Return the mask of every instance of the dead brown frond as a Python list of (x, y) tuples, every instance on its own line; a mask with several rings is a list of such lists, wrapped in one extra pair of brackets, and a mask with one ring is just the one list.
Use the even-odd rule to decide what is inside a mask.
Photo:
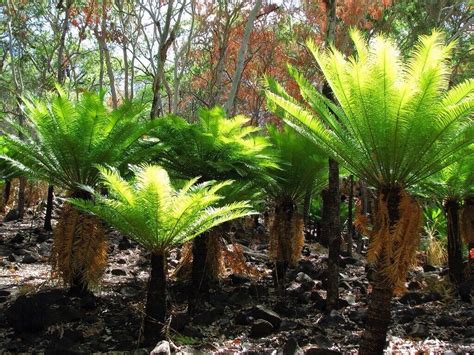
[(303, 217), (297, 210), (293, 204), (284, 202), (276, 206), (271, 222), (270, 229), (270, 238), (269, 249), (270, 257), (274, 260), (287, 262), (292, 266), (296, 265), (300, 258), (302, 249), (304, 245), (304, 222)]
[(469, 244), (474, 243), (474, 204), (470, 203), (465, 203), (461, 213), (460, 224), (460, 230), (461, 236), (465, 243), (469, 245)]
[(371, 232), (369, 232), (370, 241), (368, 253), (368, 262), (379, 264), (379, 270), (386, 279), (387, 283), (394, 288), (395, 293), (401, 293), (405, 288), (405, 281), (408, 270), (413, 264), (416, 250), (419, 244), (422, 220), (422, 210), (417, 201), (408, 195), (405, 191), (401, 191), (398, 207), (398, 221), (394, 224), (390, 219), (386, 197), (382, 193), (379, 197), (375, 211), (375, 225)]
[(442, 266), (446, 264), (448, 259), (447, 253), (446, 244), (442, 241), (432, 235), (427, 235), (426, 254), (426, 261), (429, 265), (438, 266)]
[(223, 255), (222, 252), (223, 247), (221, 241), (222, 230), (218, 226), (209, 231), (206, 241), (207, 245), (206, 265), (209, 275), (212, 279), (217, 280), (224, 271)]
[(104, 272), (107, 265), (107, 243), (104, 235), (104, 231), (100, 221), (97, 217), (80, 212), (75, 208), (69, 204), (65, 204), (61, 217), (53, 233), (54, 241), (51, 255), (52, 271), (54, 277), (60, 278), (67, 284), (71, 283), (74, 277), (81, 274), (84, 284), (91, 286), (97, 286)]
[(244, 255), (242, 246), (238, 244), (233, 240), (231, 247), (225, 247), (223, 250), (224, 259), (223, 257), (225, 267), (230, 270), (233, 274), (249, 276), (249, 277), (258, 278), (260, 274), (256, 267), (247, 264), (246, 259)]

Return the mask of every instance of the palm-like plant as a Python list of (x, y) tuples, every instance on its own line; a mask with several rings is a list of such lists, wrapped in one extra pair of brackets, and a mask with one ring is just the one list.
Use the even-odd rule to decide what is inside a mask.
[(322, 188), (326, 182), (327, 169), (325, 169), (327, 158), (310, 140), (301, 136), (290, 127), (285, 126), (281, 129), (275, 126), (268, 126), (268, 134), (280, 163), (280, 169), (275, 170), (272, 175), (276, 181), (272, 184), (268, 184), (266, 190), (273, 202), (270, 229), (270, 254), (275, 263), (275, 272), (274, 277), (276, 286), (281, 289), (284, 285), (285, 274), (289, 266), (294, 266), (300, 258), (302, 248), (304, 244), (304, 224), (302, 210), (306, 193), (310, 190), (316, 190)]
[[(455, 285), (460, 286), (463, 281), (463, 266), (462, 245), (461, 236), (464, 223), (462, 218), (470, 212), (463, 213), (462, 210), (469, 211), (469, 206), (468, 202), (462, 207), (463, 201), (474, 197), (474, 150), (470, 148), (470, 151), (459, 161), (445, 168), (431, 178), (427, 183), (423, 184), (424, 189), (432, 196), (435, 196), (438, 200), (444, 204), (444, 211), (446, 215), (447, 221), (448, 258), (449, 272), (450, 279)], [(466, 237), (466, 243), (469, 243), (468, 233), (464, 233)]]
[(159, 166), (144, 165), (136, 170), (136, 175), (133, 183), (129, 183), (122, 179), (116, 170), (100, 169), (110, 197), (105, 197), (98, 193), (94, 194), (95, 202), (77, 199), (70, 200), (73, 204), (98, 216), (151, 251), (151, 272), (148, 286), (144, 327), (145, 342), (150, 344), (159, 339), (166, 314), (166, 254), (169, 249), (180, 245), (216, 226), (227, 221), (251, 214), (250, 205), (246, 202), (240, 202), (214, 207), (223, 198), (217, 194), (223, 188), (230, 185), (230, 181), (217, 183), (206, 182), (196, 185), (196, 179), (189, 181), (180, 190), (175, 190), (171, 185), (167, 172)]
[[(64, 92), (58, 86), (58, 95), (48, 104), (35, 100), (25, 100), (26, 112), (29, 122), (23, 127), (15, 127), (22, 133), (22, 139), (12, 134), (4, 136), (10, 153), (2, 157), (30, 177), (48, 182), (65, 190), (68, 197), (91, 198), (90, 194), (82, 189), (83, 186), (96, 186), (99, 180), (98, 164), (106, 164), (112, 166), (120, 166), (133, 159), (139, 154), (138, 140), (155, 125), (155, 121), (143, 123), (139, 119), (142, 107), (128, 102), (112, 112), (105, 106), (103, 94), (84, 93), (76, 104), (69, 100)], [(54, 273), (71, 285), (71, 291), (80, 293), (98, 282), (105, 268), (107, 259), (107, 246), (100, 225), (95, 217), (83, 214), (68, 204), (64, 205), (61, 218), (54, 231), (54, 239), (52, 259)]]
[[(173, 178), (188, 179), (199, 175), (203, 181), (215, 180), (219, 181), (231, 179), (236, 182), (231, 186), (227, 186), (223, 194), (227, 197), (220, 203), (225, 203), (249, 199), (254, 201), (258, 200), (259, 190), (271, 179), (267, 173), (277, 165), (269, 150), (270, 144), (267, 138), (257, 134), (260, 129), (248, 125), (249, 119), (243, 116), (237, 116), (233, 118), (227, 118), (222, 108), (217, 107), (210, 109), (201, 109), (198, 113), (199, 121), (195, 123), (189, 123), (181, 117), (172, 116), (160, 120), (159, 125), (151, 134), (160, 140), (152, 160), (167, 169)], [(209, 280), (218, 277), (221, 256), (217, 231), (213, 230), (208, 232), (206, 236), (201, 236), (193, 240), (193, 251), (192, 282), (195, 290), (206, 290)]]
[[(4, 186), (2, 186), (2, 194), (0, 204), (0, 213), (5, 212), (5, 208), (8, 202), (10, 194), (11, 184), (11, 179), (16, 178), (14, 177), (19, 177), (20, 173), (12, 164), (4, 160), (0, 160), (0, 184)], [(3, 137), (0, 137), (0, 154), (4, 155), (8, 154), (8, 148), (7, 148)]]
[(473, 141), (474, 129), (472, 123), (474, 80), (468, 80), (448, 90), (449, 67), (448, 62), (452, 45), (443, 45), (441, 33), (435, 32), (429, 36), (422, 36), (409, 61), (403, 64), (399, 53), (392, 41), (380, 35), (367, 45), (359, 33), (354, 30), (351, 34), (358, 56), (347, 58), (333, 47), (327, 51), (319, 51), (312, 42), (308, 42), (308, 47), (315, 57), (339, 105), (335, 104), (318, 92), (309, 82), (290, 67), (290, 73), (296, 81), (307, 104), (303, 106), (279, 90), (267, 93), (268, 98), (286, 112), (288, 123), (323, 149), (332, 157), (346, 166), (350, 171), (376, 188), (379, 196), (376, 214), (376, 222), (370, 232), (369, 261), (375, 264), (377, 272), (369, 305), (368, 319), (360, 350), (364, 354), (378, 354), (383, 352), (387, 330), (390, 320), (390, 303), (393, 293), (403, 287), (407, 271), (418, 242), (421, 213), (419, 206), (406, 192), (406, 188), (424, 179), (459, 159), (465, 147)]

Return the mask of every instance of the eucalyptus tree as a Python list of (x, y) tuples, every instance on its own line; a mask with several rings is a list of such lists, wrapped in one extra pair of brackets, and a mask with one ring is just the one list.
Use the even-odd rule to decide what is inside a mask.
[[(136, 159), (142, 151), (139, 141), (150, 129), (156, 126), (156, 121), (145, 122), (140, 119), (143, 107), (129, 102), (116, 109), (111, 111), (104, 105), (104, 94), (84, 93), (76, 103), (68, 99), (65, 92), (58, 86), (58, 94), (47, 103), (37, 100), (25, 100), (27, 119), (24, 126), (19, 126), (10, 121), (10, 125), (17, 126), (22, 135), (23, 139), (14, 134), (4, 135), (10, 154), (1, 156), (29, 177), (47, 182), (65, 190), (68, 197), (92, 198), (90, 193), (84, 190), (83, 186), (96, 186), (99, 181), (98, 163), (118, 167)], [(81, 294), (100, 280), (107, 262), (107, 246), (100, 223), (95, 217), (82, 213), (67, 203), (63, 206), (61, 218), (54, 229), (54, 240), (52, 254), (53, 272), (71, 287), (72, 292)]]
[(181, 189), (174, 189), (166, 171), (158, 166), (144, 165), (135, 169), (135, 179), (130, 183), (124, 180), (116, 170), (100, 169), (104, 183), (109, 192), (109, 197), (105, 197), (99, 193), (94, 193), (94, 201), (75, 199), (69, 200), (75, 205), (98, 216), (139, 243), (151, 252), (151, 269), (147, 293), (144, 322), (144, 344), (155, 345), (156, 341), (163, 338), (162, 330), (166, 319), (166, 254), (172, 248), (181, 245), (212, 228), (222, 223), (251, 214), (250, 205), (244, 201), (227, 204), (217, 204), (223, 198), (217, 193), (230, 184), (230, 180), (218, 183), (206, 182), (196, 184), (198, 178), (187, 181)]
[(335, 159), (344, 164), (349, 171), (377, 189), (378, 198), (374, 225), (366, 228), (370, 238), (368, 259), (375, 267), (376, 273), (369, 302), (368, 319), (359, 351), (364, 354), (379, 354), (383, 352), (390, 319), (390, 303), (394, 293), (403, 291), (407, 273), (418, 244), (422, 213), (418, 204), (407, 192), (407, 188), (434, 174), (460, 158), (474, 138), (472, 114), (474, 107), (474, 80), (469, 79), (448, 90), (450, 69), (449, 60), (453, 44), (444, 45), (442, 33), (434, 32), (429, 36), (421, 36), (408, 61), (403, 61), (397, 48), (390, 39), (378, 35), (367, 44), (358, 31), (351, 31), (357, 55), (347, 58), (334, 48), (321, 52), (310, 40), (307, 46), (313, 54), (334, 94), (337, 105), (321, 94), (295, 70), (289, 71), (298, 84), (305, 104), (275, 92), (267, 92), (267, 97), (286, 112), (288, 124), (310, 139)]

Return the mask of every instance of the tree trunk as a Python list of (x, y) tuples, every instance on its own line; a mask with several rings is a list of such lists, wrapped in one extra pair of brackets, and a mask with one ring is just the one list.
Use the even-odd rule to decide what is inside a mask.
[(17, 209), (18, 213), (18, 217), (20, 220), (23, 219), (25, 211), (25, 195), (26, 181), (27, 181), (25, 177), (21, 177), (19, 178), (18, 199), (18, 204)]
[[(391, 300), (393, 295), (394, 287), (383, 274), (383, 269), (380, 261), (375, 267), (376, 269), (375, 278), (372, 284), (372, 292), (369, 298), (368, 309), (368, 316), (364, 333), (362, 337), (360, 346), (359, 353), (365, 355), (376, 355), (383, 354), (386, 342), (386, 337), (391, 318)], [(381, 190), (379, 193), (383, 195), (383, 199), (387, 203), (389, 222), (390, 227), (395, 226), (399, 219), (399, 206), (401, 197), (399, 188)], [(380, 255), (379, 260), (384, 260), (384, 255)]]
[(5, 212), (5, 209), (8, 204), (9, 198), (10, 198), (11, 188), (11, 182), (10, 180), (6, 180), (2, 192), (2, 199), (0, 212)]
[(449, 273), (450, 280), (458, 287), (463, 281), (463, 269), (462, 246), (460, 232), (459, 217), (460, 203), (456, 200), (450, 199), (445, 202), (445, 210), (447, 218), (448, 259)]
[(166, 288), (167, 284), (166, 277), (166, 257), (164, 253), (152, 253), (151, 258), (151, 271), (148, 284), (145, 311), (143, 338), (142, 344), (147, 345), (154, 345), (165, 337), (162, 332), (166, 319), (166, 312), (167, 308), (166, 297)]
[(245, 28), (244, 33), (238, 53), (237, 58), (237, 62), (234, 75), (232, 79), (232, 85), (225, 107), (229, 115), (234, 115), (235, 111), (235, 102), (238, 91), (240, 84), (243, 71), (244, 67), (245, 58), (247, 53), (248, 45), (250, 37), (254, 24), (256, 17), (262, 5), (262, 0), (256, 0), (254, 5), (249, 15)]
[(337, 162), (331, 159), (329, 161), (329, 177), (328, 196), (326, 196), (327, 210), (327, 219), (325, 222), (326, 227), (325, 230), (329, 244), (328, 253), (328, 271), (327, 290), (326, 311), (330, 312), (332, 310), (337, 308), (339, 296), (339, 261), (341, 245), (340, 220), (340, 205), (339, 182), (339, 166)]
[(200, 293), (206, 293), (209, 289), (209, 283), (210, 279), (209, 274), (207, 269), (206, 271), (206, 260), (208, 251), (207, 244), (208, 233), (204, 233), (193, 239), (192, 244), (193, 261), (192, 266), (192, 288), (194, 296)]
[(353, 246), (353, 196), (354, 180), (353, 175), (350, 175), (349, 180), (350, 178), (350, 184), (349, 188), (350, 188), (348, 199), (348, 209), (347, 230), (347, 254), (348, 256), (352, 256)]
[(44, 225), (44, 229), (48, 231), (52, 231), (52, 223), (51, 225), (53, 207), (54, 195), (54, 189), (53, 185), (48, 185), (47, 200), (46, 211)]

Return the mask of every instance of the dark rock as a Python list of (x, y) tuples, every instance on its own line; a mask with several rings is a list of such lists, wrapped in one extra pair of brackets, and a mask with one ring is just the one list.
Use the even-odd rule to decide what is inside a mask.
[(474, 326), (470, 326), (470, 327), (465, 328), (463, 332), (464, 336), (467, 338), (469, 338), (474, 337)]
[(351, 310), (348, 316), (350, 320), (356, 323), (361, 324), (365, 324), (365, 323), (367, 320), (367, 310), (363, 309), (360, 309), (356, 310)]
[(194, 324), (207, 326), (211, 324), (224, 314), (224, 309), (219, 307), (213, 309), (211, 309), (194, 316), (193, 321)]
[(343, 354), (337, 351), (324, 348), (308, 348), (305, 353), (305, 355), (340, 355)]
[(23, 236), (19, 233), (17, 233), (10, 241), (10, 243), (15, 244), (19, 244), (23, 243), (24, 239), (25, 240), (24, 236)]
[(3, 220), (3, 222), (8, 222), (12, 221), (20, 219), (19, 218), (19, 214), (17, 210), (15, 209), (11, 209), (5, 216)]
[(456, 326), (460, 326), (462, 325), (460, 321), (452, 316), (448, 315), (443, 315), (436, 319), (436, 325), (438, 326), (445, 327)]
[(280, 330), (285, 331), (291, 330), (295, 330), (299, 328), (299, 324), (291, 320), (287, 320), (283, 319), (281, 324), (280, 326)]
[(250, 296), (258, 298), (264, 296), (268, 295), (268, 289), (266, 286), (258, 284), (251, 284), (248, 289), (248, 292)]
[(408, 286), (408, 290), (412, 291), (416, 290), (420, 290), (422, 287), (421, 283), (417, 281), (413, 281), (409, 282)]
[(250, 313), (250, 315), (256, 319), (261, 319), (270, 322), (275, 330), (278, 329), (281, 323), (281, 317), (275, 312), (264, 307), (264, 306), (259, 305), (254, 307), (253, 307)]
[(337, 312), (332, 311), (330, 315), (325, 315), (319, 320), (318, 325), (323, 327), (330, 326), (334, 326), (344, 322), (345, 321), (343, 317), (336, 311)]
[(437, 270), (439, 269), (434, 266), (427, 264), (423, 266), (423, 270), (425, 273), (428, 272), (434, 272), (439, 271)]
[(300, 355), (304, 354), (303, 350), (299, 347), (297, 340), (293, 337), (292, 337), (288, 339), (288, 340), (285, 344), (282, 350), (283, 355), (293, 355), (297, 354)]
[(233, 285), (239, 285), (251, 282), (251, 279), (248, 277), (244, 275), (236, 274), (231, 274), (230, 276), (229, 274), (229, 279), (230, 279)]
[(11, 293), (10, 291), (6, 290), (0, 290), (0, 297), (6, 297), (10, 295)]
[(125, 260), (121, 258), (119, 259), (118, 259), (115, 261), (119, 264), (123, 264), (122, 265), (127, 263), (126, 260)]
[(180, 312), (182, 313), (177, 313), (173, 315), (172, 316), (170, 325), (172, 329), (179, 332), (183, 330), (188, 323), (190, 322), (190, 318), (188, 314), (184, 312)]
[(253, 324), (251, 328), (250, 335), (250, 337), (258, 338), (265, 337), (271, 334), (272, 334), (274, 328), (272, 324), (268, 321), (263, 319), (257, 319)]
[(40, 233), (42, 234), (38, 234), (36, 238), (36, 242), (40, 244), (44, 242), (49, 239), (49, 235), (44, 233)]
[(117, 276), (126, 276), (126, 271), (125, 271), (121, 269), (112, 269), (111, 272), (112, 275)]
[(137, 297), (140, 293), (140, 291), (128, 286), (127, 286), (120, 288), (120, 292), (123, 296), (131, 298)]
[(9, 299), (8, 298), (4, 296), (0, 296), (0, 304), (6, 303), (5, 302)]
[(96, 297), (92, 294), (88, 294), (80, 299), (80, 306), (82, 309), (89, 310), (95, 309), (97, 305), (96, 301)]
[(399, 302), (410, 305), (418, 305), (424, 303), (424, 296), (422, 293), (418, 292), (406, 292), (401, 298), (400, 296)]
[(132, 248), (132, 245), (128, 238), (123, 237), (120, 241), (118, 245), (119, 250), (126, 250)]
[(337, 309), (341, 309), (349, 306), (349, 302), (347, 300), (339, 298), (337, 304)]
[(233, 293), (227, 298), (227, 302), (234, 305), (239, 305), (243, 306), (251, 302), (251, 298), (247, 290), (241, 289), (239, 289), (239, 290)]
[(471, 297), (472, 283), (469, 279), (468, 281), (461, 283), (458, 288), (459, 294), (460, 297), (463, 302), (471, 303)]
[(283, 302), (278, 302), (274, 307), (273, 309), (279, 314), (281, 314), (287, 317), (293, 317), (297, 314), (296, 313), (295, 307), (290, 307), (287, 302), (285, 302), (281, 301)]
[(150, 353), (150, 355), (170, 355), (171, 353), (170, 344), (168, 341), (164, 340), (161, 340)]
[(301, 294), (303, 291), (302, 285), (296, 282), (291, 282), (289, 286), (285, 289), (287, 295), (295, 297)]
[(190, 325), (185, 325), (187, 326), (183, 329), (182, 334), (185, 336), (195, 338), (202, 338), (203, 336), (203, 335), (199, 329)]
[(403, 310), (401, 313), (401, 317), (400, 315), (399, 322), (400, 324), (404, 324), (409, 323), (413, 321), (418, 317), (427, 313), (425, 311), (423, 308), (419, 307), (413, 307)]
[(23, 257), (21, 262), (25, 264), (32, 264), (37, 262), (38, 261), (37, 258), (30, 254), (28, 254)]
[(429, 292), (428, 294), (424, 295), (423, 300), (424, 303), (432, 302), (434, 301), (438, 301), (442, 299), (442, 295), (437, 292)]
[(409, 332), (409, 335), (413, 337), (423, 338), (427, 338), (429, 335), (429, 333), (427, 328), (425, 325), (417, 323), (415, 323), (411, 328)]
[(299, 272), (296, 277), (295, 281), (301, 284), (305, 291), (309, 290), (313, 287), (314, 283), (313, 279), (308, 275), (302, 272)]

